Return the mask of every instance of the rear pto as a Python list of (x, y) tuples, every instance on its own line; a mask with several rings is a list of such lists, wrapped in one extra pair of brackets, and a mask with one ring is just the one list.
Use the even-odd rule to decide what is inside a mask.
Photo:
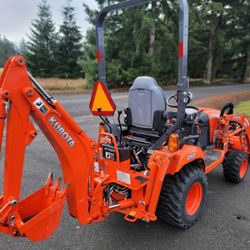
[[(9, 58), (0, 79), (0, 141), (6, 135), (4, 166), (3, 194), (0, 199), (0, 232), (16, 236), (24, 236), (33, 241), (45, 240), (55, 231), (59, 224), (65, 200), (68, 202), (69, 214), (78, 219), (81, 224), (88, 224), (102, 221), (112, 212), (123, 213), (126, 220), (133, 222), (139, 219), (147, 222), (154, 221), (158, 218), (180, 228), (188, 228), (199, 219), (207, 197), (207, 174), (222, 163), (225, 177), (228, 181), (239, 183), (245, 178), (248, 167), (248, 156), (250, 152), (250, 122), (245, 116), (233, 114), (233, 104), (226, 104), (221, 111), (208, 108), (199, 108), (188, 106), (192, 99), (192, 95), (187, 89), (187, 45), (188, 23), (188, 6), (186, 0), (179, 0), (180, 11), (179, 78), (177, 86), (177, 94), (169, 97), (167, 102), (161, 89), (152, 77), (138, 77), (128, 93), (129, 99), (123, 124), (119, 114), (118, 124), (111, 123), (105, 115), (114, 112), (114, 106), (106, 88), (106, 78), (104, 52), (103, 23), (105, 15), (113, 10), (124, 8), (147, 2), (138, 0), (123, 3), (105, 8), (99, 14), (97, 22), (97, 47), (99, 80), (95, 87), (96, 93), (102, 89), (102, 95), (106, 96), (111, 105), (97, 104), (94, 99), (90, 105), (93, 113), (99, 115), (103, 121), (99, 126), (98, 142), (93, 141), (56, 100), (49, 96), (27, 71), (25, 60), (20, 56)], [(32, 123), (36, 123), (53, 147), (61, 163), (64, 184), (63, 188), (60, 179), (54, 183), (51, 173), (43, 187), (23, 200), (19, 200), (24, 159), (26, 147), (37, 137), (37, 131)], [(167, 105), (178, 109), (174, 112), (167, 111)]]

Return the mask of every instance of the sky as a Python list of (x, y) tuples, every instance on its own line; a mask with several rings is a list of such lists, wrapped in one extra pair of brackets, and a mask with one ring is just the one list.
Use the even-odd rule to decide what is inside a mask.
[[(39, 0), (0, 0), (0, 34), (6, 36), (6, 38), (18, 45), (23, 38), (27, 41), (27, 34), (29, 34), (30, 29), (32, 20), (36, 18), (37, 7)], [(86, 19), (86, 15), (82, 6), (83, 1), (92, 8), (95, 9), (96, 5), (95, 0), (72, 0), (72, 4), (76, 9), (76, 14), (77, 22), (80, 27), (84, 36), (84, 34), (89, 25)], [(64, 0), (48, 0), (49, 5), (50, 4), (53, 17), (54, 22), (59, 26), (62, 21), (62, 16), (61, 12), (62, 10), (62, 6), (67, 2)]]

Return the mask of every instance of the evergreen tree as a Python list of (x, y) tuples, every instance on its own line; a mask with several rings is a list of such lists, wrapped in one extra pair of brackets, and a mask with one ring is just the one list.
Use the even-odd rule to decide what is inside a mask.
[(10, 56), (17, 54), (17, 49), (14, 44), (5, 37), (0, 35), (0, 67), (3, 67)]
[(247, 82), (250, 77), (250, 24), (249, 20), (250, 16), (250, 2), (247, 0), (241, 0), (237, 2), (231, 0), (232, 3), (228, 9), (230, 16), (230, 21), (228, 26), (227, 39), (227, 57), (224, 63), (227, 63), (231, 71), (232, 76), (239, 78), (243, 82)]
[[(153, 69), (152, 63), (155, 52), (155, 33), (156, 25), (152, 20), (156, 13), (156, 5), (148, 5), (147, 9), (140, 7), (122, 11), (112, 13), (105, 21), (106, 61), (107, 59), (107, 76), (108, 84), (112, 83), (112, 87), (131, 84), (135, 77), (144, 74), (149, 75)], [(95, 82), (96, 78), (95, 47), (95, 33), (93, 29), (87, 33), (86, 40), (84, 44), (84, 54), (80, 61), (84, 71), (88, 85), (91, 85)], [(85, 10), (89, 17), (89, 20), (94, 26), (95, 22), (95, 11), (89, 9), (88, 6), (84, 5)], [(107, 1), (99, 0), (98, 4), (101, 9), (105, 5), (115, 3), (115, 1)]]
[(63, 16), (63, 23), (60, 27), (60, 34), (58, 47), (57, 60), (57, 72), (58, 76), (68, 78), (75, 78), (81, 76), (81, 68), (78, 63), (78, 59), (82, 53), (82, 43), (81, 45), (82, 36), (79, 28), (76, 23), (75, 14), (75, 9), (71, 5), (71, 0), (68, 0), (66, 6), (64, 7), (62, 12)]
[(25, 58), (28, 52), (27, 44), (25, 40), (23, 39), (22, 39), (19, 45), (18, 51), (20, 55), (24, 56)]
[(28, 48), (28, 52), (26, 56), (28, 61), (28, 66), (33, 74), (36, 76), (47, 77), (53, 76), (55, 72), (56, 61), (55, 58), (55, 54), (57, 46), (57, 34), (55, 30), (55, 25), (52, 19), (49, 3), (45, 0), (41, 0), (38, 6), (38, 11), (37, 18), (32, 23), (31, 33), (29, 36), (29, 41), (27, 46)]
[[(135, 77), (142, 75), (150, 75), (156, 78), (158, 82), (164, 84), (176, 82), (177, 78), (178, 44), (178, 28), (179, 12), (178, 7), (175, 1), (162, 0), (139, 7), (114, 12), (105, 19), (105, 47), (107, 66), (107, 77), (108, 85), (113, 87), (131, 84)], [(216, 78), (236, 78), (245, 81), (249, 80), (250, 61), (249, 18), (250, 4), (249, 0), (189, 0), (190, 11), (189, 42), (189, 55), (188, 68), (190, 78), (198, 78), (207, 84), (215, 83)], [(95, 29), (91, 28), (87, 33), (84, 43), (84, 53), (80, 60), (88, 85), (91, 86), (97, 79), (97, 70), (95, 58)], [(90, 23), (95, 25), (96, 11), (84, 5)], [(96, 0), (99, 9), (110, 4), (118, 2), (113, 0)]]

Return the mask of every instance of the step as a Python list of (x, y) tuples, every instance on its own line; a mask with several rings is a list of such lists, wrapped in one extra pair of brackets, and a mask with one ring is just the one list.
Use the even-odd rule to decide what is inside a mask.
[(224, 159), (225, 151), (218, 149), (210, 149), (205, 152), (205, 168), (206, 166), (205, 172), (207, 173), (209, 172), (218, 166), (222, 163)]

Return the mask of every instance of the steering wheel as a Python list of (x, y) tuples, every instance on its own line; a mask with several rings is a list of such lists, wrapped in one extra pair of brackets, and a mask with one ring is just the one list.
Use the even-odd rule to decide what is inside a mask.
[[(193, 94), (189, 91), (185, 91), (184, 93), (184, 97), (183, 101), (185, 105), (189, 104), (193, 99)], [(178, 107), (177, 104), (173, 105), (175, 104), (171, 104), (172, 99), (173, 100), (177, 103), (178, 102), (177, 99), (177, 94), (174, 94), (170, 96), (167, 100), (167, 106), (174, 108), (177, 108)]]

